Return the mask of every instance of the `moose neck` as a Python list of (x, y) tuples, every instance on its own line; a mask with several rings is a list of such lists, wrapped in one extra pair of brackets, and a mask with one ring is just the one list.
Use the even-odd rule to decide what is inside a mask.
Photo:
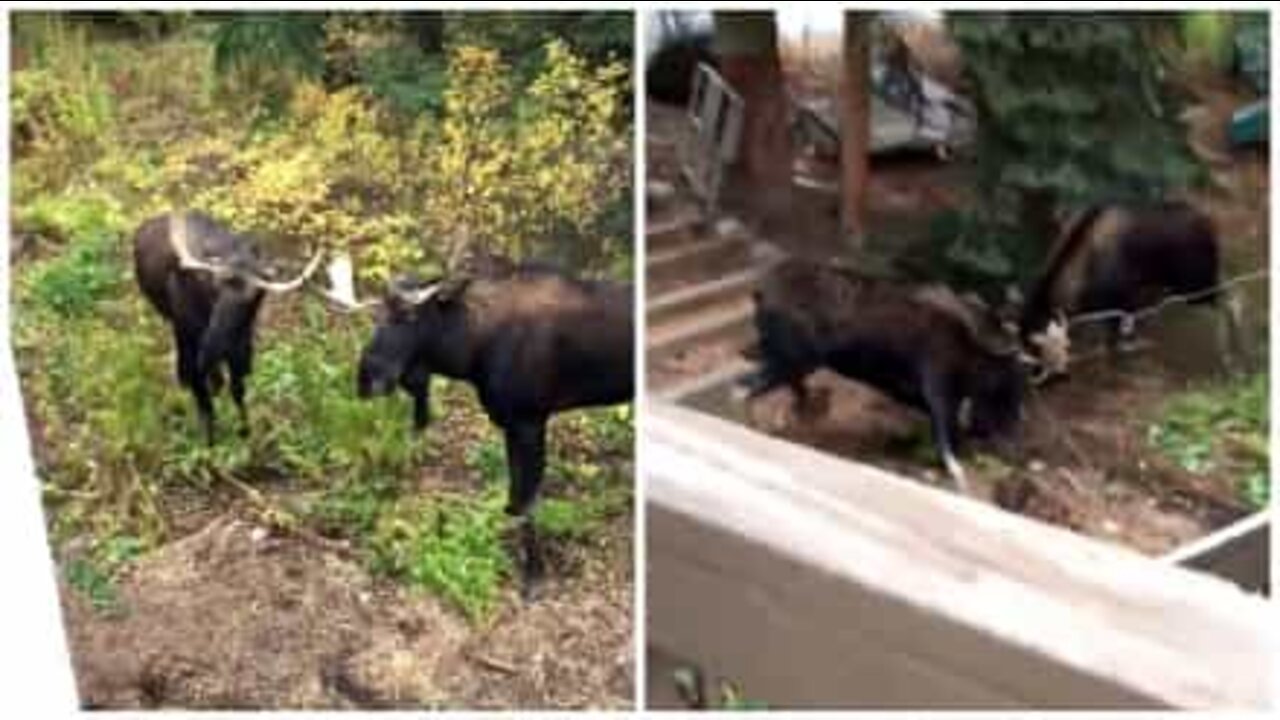
[(465, 312), (449, 312), (435, 311), (419, 322), (419, 336), (417, 358), (429, 366), (431, 372), (455, 379), (468, 379), (472, 373), (474, 350), (480, 339), (471, 334)]

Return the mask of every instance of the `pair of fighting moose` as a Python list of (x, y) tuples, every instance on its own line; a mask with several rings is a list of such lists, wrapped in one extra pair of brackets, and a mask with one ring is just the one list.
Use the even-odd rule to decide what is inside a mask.
[(765, 278), (755, 296), (758, 346), (749, 353), (761, 360), (761, 368), (739, 384), (736, 396), (748, 399), (784, 386), (790, 388), (797, 411), (810, 411), (812, 399), (804, 383), (808, 375), (823, 367), (870, 385), (898, 401), (928, 413), (935, 446), (949, 475), (962, 492), (968, 492), (964, 472), (954, 454), (961, 429), (979, 437), (1006, 434), (1020, 421), (1026, 385), (1065, 375), (1069, 351), (1067, 327), (1085, 315), (1108, 320), (1107, 343), (1113, 357), (1132, 337), (1135, 311), (1172, 296), (1222, 310), (1218, 337), (1224, 361), (1243, 355), (1238, 304), (1219, 278), (1221, 250), (1214, 225), (1207, 216), (1182, 201), (1141, 206), (1100, 203), (1075, 214), (1064, 225), (1044, 265), (1022, 300), (1010, 299), (1002, 309), (993, 309), (975, 295), (960, 296), (943, 285), (913, 286), (862, 277), (852, 271), (791, 260), (783, 261)]
[[(430, 382), (434, 373), (472, 383), (488, 416), (504, 433), (509, 472), (508, 514), (519, 518), (523, 589), (528, 594), (543, 573), (536, 535), (528, 516), (544, 474), (546, 424), (553, 414), (569, 409), (629, 402), (634, 394), (632, 286), (574, 279), (546, 266), (485, 258), (475, 267), (429, 282), (406, 276), (397, 278), (380, 301), (358, 302), (353, 293), (337, 291), (338, 282), (323, 294), (348, 309), (382, 305), (381, 317), (359, 360), (355, 388), (360, 397), (390, 394), (399, 386), (413, 398), (413, 426), (421, 431), (430, 423)], [(255, 321), (266, 295), (300, 289), (321, 262), (318, 252), (297, 278), (279, 282), (250, 239), (232, 232), (204, 213), (177, 212), (152, 218), (141, 225), (134, 237), (135, 274), (142, 292), (171, 326), (176, 348), (178, 380), (193, 394), (208, 443), (215, 438), (213, 397), (221, 390), (223, 366), (229, 376), (230, 391), (246, 433), (245, 380), (252, 370)]]

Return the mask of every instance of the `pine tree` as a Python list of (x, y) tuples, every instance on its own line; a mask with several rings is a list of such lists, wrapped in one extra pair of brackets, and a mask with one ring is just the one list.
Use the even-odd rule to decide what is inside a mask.
[(1055, 213), (1070, 206), (1093, 201), (1167, 197), (1197, 180), (1199, 170), (1185, 144), (1176, 111), (1163, 89), (1164, 68), (1155, 40), (1159, 32), (1177, 19), (1175, 15), (1094, 15), (1038, 13), (969, 13), (950, 16), (950, 28), (964, 55), (970, 90), (978, 106), (979, 126), (974, 160), (984, 219), (1037, 244), (1034, 255), (1044, 251), (1053, 238)]

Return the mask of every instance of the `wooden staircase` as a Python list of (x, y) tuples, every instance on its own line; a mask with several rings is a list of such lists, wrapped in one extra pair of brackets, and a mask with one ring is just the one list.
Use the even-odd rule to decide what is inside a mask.
[(646, 239), (646, 324), (647, 378), (649, 391), (660, 391), (679, 381), (739, 361), (741, 350), (754, 340), (752, 293), (775, 254), (769, 245), (753, 238), (743, 225), (725, 217), (715, 222), (706, 222), (695, 204), (686, 198), (675, 197), (666, 202), (651, 202)]

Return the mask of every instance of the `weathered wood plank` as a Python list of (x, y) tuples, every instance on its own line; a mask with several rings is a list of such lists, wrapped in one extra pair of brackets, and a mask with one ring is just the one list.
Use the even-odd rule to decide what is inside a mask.
[(649, 643), (741, 684), (747, 695), (779, 707), (1175, 707), (1233, 709), (1269, 707), (1273, 620), (1267, 603), (1229, 583), (908, 481), (871, 467), (844, 461), (658, 400), (649, 401), (644, 442), (648, 505)]

